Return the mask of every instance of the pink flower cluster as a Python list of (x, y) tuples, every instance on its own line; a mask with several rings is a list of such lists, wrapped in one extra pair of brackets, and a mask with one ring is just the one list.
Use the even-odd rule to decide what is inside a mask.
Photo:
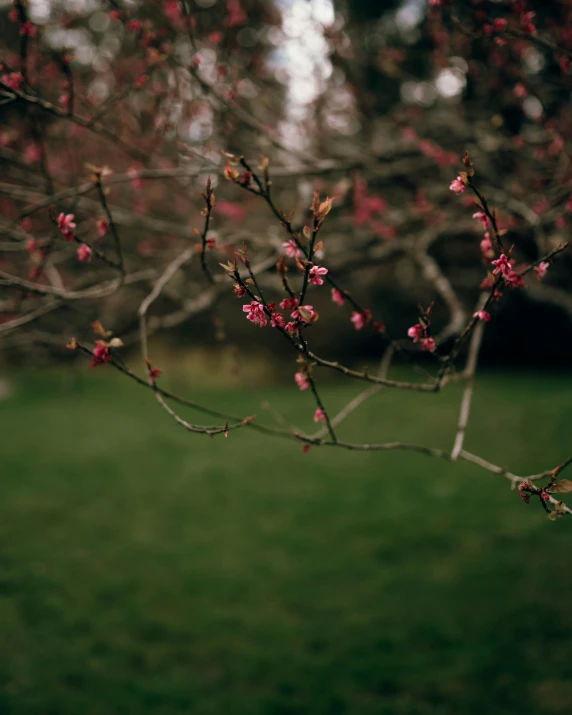
[(525, 490), (530, 488), (526, 480), (524, 480), (519, 483), (518, 489), (521, 500), (526, 504), (530, 503), (530, 494), (525, 491)]
[(36, 37), (37, 33), (37, 27), (27, 20), (20, 26), (19, 34), (24, 37), (26, 36), (30, 38)]
[(354, 180), (353, 193), (353, 198), (355, 210), (354, 215), (354, 222), (357, 228), (363, 226), (371, 222), (374, 214), (382, 215), (387, 209), (387, 204), (383, 197), (368, 195), (366, 182), (360, 177), (356, 176)]
[(340, 306), (343, 306), (345, 302), (345, 297), (343, 293), (339, 290), (335, 288), (334, 287), (331, 291), (331, 297), (333, 302)]
[(87, 244), (83, 243), (79, 247), (77, 251), (78, 260), (82, 262), (87, 262), (91, 261), (92, 255), (92, 250)]
[(493, 32), (503, 32), (506, 30), (508, 22), (505, 18), (496, 18), (492, 24), (485, 24), (484, 29), (487, 34), (491, 34)]
[(283, 243), (282, 246), (287, 256), (297, 259), (300, 257), (300, 250), (297, 245), (295, 241), (292, 239)]
[(550, 264), (544, 261), (540, 263), (535, 267), (535, 272), (537, 280), (540, 280), (545, 276)]
[(360, 312), (358, 311), (353, 311), (351, 316), (351, 320), (356, 330), (361, 330), (365, 325), (371, 321), (372, 316), (371, 311), (366, 309)]
[(282, 300), (280, 304), (280, 307), (284, 310), (291, 311), (298, 307), (298, 300), (295, 298), (290, 297), (292, 298), (287, 298)]
[(96, 220), (96, 229), (99, 237), (104, 237), (107, 233), (109, 229), (109, 223), (105, 218), (100, 218)]
[(489, 219), (486, 213), (482, 211), (480, 211), (473, 214), (473, 218), (475, 218), (480, 221), (482, 225), (485, 230), (489, 227), (490, 223)]
[(495, 33), (497, 33), (493, 41), (499, 46), (504, 46), (506, 43), (506, 38), (499, 36), (506, 31), (508, 23), (506, 19), (502, 18), (498, 18), (494, 20), (492, 24), (488, 24), (488, 23), (484, 25), (484, 32), (488, 35)]
[(291, 316), (294, 320), (299, 321), (302, 323), (309, 324), (315, 320), (317, 316), (317, 314), (312, 305), (304, 305), (299, 307), (292, 311)]
[(254, 300), (248, 305), (243, 305), (243, 312), (247, 313), (247, 319), (255, 324), (259, 325), (260, 327), (264, 327), (267, 323), (267, 319), (263, 304), (255, 300)]
[(226, 7), (226, 15), (224, 19), (224, 26), (230, 28), (247, 23), (248, 18), (246, 13), (238, 0), (227, 0)]
[[(299, 335), (301, 324), (310, 324), (317, 319), (318, 315), (312, 305), (305, 305), (299, 306), (297, 298), (286, 298), (280, 303), (280, 307), (284, 310), (291, 310), (291, 321), (286, 323), (284, 316), (275, 310), (275, 303), (270, 303), (265, 306), (258, 301), (254, 300), (248, 305), (243, 305), (243, 312), (247, 313), (247, 319), (263, 328), (268, 322), (268, 313), (270, 313), (270, 321), (271, 327), (277, 327), (285, 329), (289, 334), (295, 336)], [(238, 297), (243, 297), (246, 291), (242, 286), (235, 284), (234, 290)]]
[(318, 407), (315, 412), (314, 415), (314, 422), (320, 422), (326, 423), (326, 416), (324, 412), (321, 408)]
[(421, 347), (423, 351), (434, 352), (436, 348), (435, 340), (427, 335), (427, 328), (419, 322), (408, 329), (408, 335), (413, 341), (415, 343), (421, 342)]
[(462, 194), (466, 189), (465, 183), (459, 175), (457, 178), (452, 181), (449, 188), (453, 191), (458, 195)]
[(328, 269), (324, 267), (314, 266), (309, 270), (309, 278), (310, 282), (314, 285), (323, 285), (324, 281), (321, 276), (328, 274)]
[(490, 237), (489, 232), (485, 232), (484, 237), (480, 243), (480, 247), (483, 260), (488, 264), (493, 259), (495, 254)]
[(62, 212), (58, 215), (57, 222), (58, 228), (59, 228), (65, 239), (70, 241), (73, 240), (75, 234), (73, 230), (76, 226), (74, 219), (75, 218), (74, 214), (65, 214)]
[(474, 313), (473, 317), (483, 321), (486, 322), (490, 322), (491, 317), (489, 313), (485, 310), (481, 310)]
[(159, 378), (162, 373), (162, 370), (158, 368), (151, 368), (149, 372), (149, 377), (152, 383), (155, 384), (156, 380)]
[[(372, 319), (372, 314), (370, 310), (365, 309), (362, 311), (352, 311), (351, 317), (350, 319), (356, 330), (362, 330)], [(343, 306), (345, 302), (345, 295), (338, 288), (333, 288), (331, 291), (331, 298), (333, 302), (340, 306)], [(372, 324), (373, 329), (377, 332), (385, 332), (385, 325), (379, 321)]]
[(1, 75), (0, 76), (0, 81), (11, 89), (19, 90), (24, 81), (24, 78), (21, 72), (13, 72)]
[(300, 390), (303, 391), (309, 388), (310, 384), (306, 373), (298, 371), (294, 377), (297, 384)]
[(535, 17), (535, 12), (530, 11), (528, 12), (522, 12), (520, 16), (520, 22), (522, 27), (524, 31), (531, 35), (537, 35), (537, 29), (533, 21)]
[(513, 268), (515, 263), (513, 259), (509, 259), (503, 252), (499, 258), (491, 262), (495, 267), (493, 271), (493, 275), (501, 275), (508, 287), (519, 288), (524, 286), (524, 280), (519, 274), (515, 272)]
[(111, 354), (109, 346), (102, 342), (98, 340), (96, 346), (93, 351), (90, 366), (90, 368), (94, 368), (110, 362), (111, 360)]

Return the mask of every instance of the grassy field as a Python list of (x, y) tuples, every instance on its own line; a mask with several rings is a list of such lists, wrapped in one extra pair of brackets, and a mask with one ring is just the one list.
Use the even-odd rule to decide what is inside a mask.
[[(84, 374), (78, 384), (64, 388), (57, 374), (17, 378), (13, 395), (0, 402), (0, 714), (13, 715), (187, 714), (200, 715), (492, 715), (572, 712), (572, 520), (548, 521), (536, 504), (526, 507), (503, 479), (466, 464), (455, 465), (411, 453), (355, 454), (313, 449), (305, 456), (299, 446), (244, 430), (215, 440), (189, 434), (170, 421), (147, 392), (104, 370)], [(555, 375), (491, 374), (480, 378), (466, 447), (521, 474), (556, 466), (572, 450), (572, 378)], [(341, 436), (377, 440), (404, 438), (450, 449), (459, 391), (455, 386), (438, 396), (382, 392), (351, 420)], [(190, 389), (193, 398), (243, 414), (261, 411), (256, 402), (237, 393)], [(312, 415), (311, 397), (288, 388), (265, 391), (290, 420), (300, 412)], [(352, 391), (334, 386), (323, 392), (328, 407), (340, 406)]]

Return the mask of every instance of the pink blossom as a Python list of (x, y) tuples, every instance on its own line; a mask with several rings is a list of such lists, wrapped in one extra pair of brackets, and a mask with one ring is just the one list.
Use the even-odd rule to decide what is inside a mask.
[(371, 313), (368, 309), (361, 312), (357, 311), (353, 311), (350, 319), (354, 326), (355, 330), (361, 330), (371, 319)]
[(158, 368), (152, 368), (149, 372), (149, 377), (152, 383), (155, 384), (155, 383), (158, 378), (162, 374), (162, 370)]
[(299, 328), (297, 323), (293, 322), (289, 322), (285, 325), (285, 329), (287, 333), (294, 337), (295, 337), (299, 336), (300, 332)]
[(227, 0), (226, 7), (226, 11), (227, 13), (224, 19), (224, 26), (229, 28), (246, 23), (248, 18), (241, 5), (239, 0)]
[(295, 320), (298, 320), (304, 323), (311, 323), (318, 316), (312, 305), (304, 305), (298, 307), (291, 313), (291, 317)]
[(64, 214), (62, 211), (58, 216), (57, 222), (60, 229), (62, 231), (70, 230), (76, 227), (76, 223), (74, 222), (75, 214)]
[(96, 367), (111, 362), (111, 357), (110, 348), (101, 341), (96, 341), (97, 343), (96, 347), (94, 348), (90, 365), (92, 369)]
[(522, 480), (519, 484), (518, 489), (521, 500), (526, 504), (530, 503), (530, 494), (524, 490), (530, 489), (529, 485), (526, 480)]
[(373, 221), (371, 224), (372, 229), (376, 235), (385, 240), (390, 240), (397, 235), (397, 230), (395, 226), (391, 226), (383, 224), (377, 221)]
[(21, 86), (24, 81), (24, 78), (21, 72), (11, 72), (0, 76), (0, 81), (10, 88), (10, 89), (19, 90)]
[(533, 209), (539, 216), (547, 212), (551, 207), (550, 201), (543, 199), (534, 204)]
[(528, 91), (524, 84), (523, 84), (519, 82), (515, 85), (513, 90), (516, 97), (520, 99), (521, 99), (527, 96), (528, 92)]
[(514, 271), (510, 270), (507, 274), (504, 275), (504, 279), (506, 283), (509, 287), (515, 288), (519, 288), (524, 287), (525, 283), (523, 278), (519, 274)]
[(300, 255), (300, 251), (295, 241), (291, 239), (291, 240), (283, 243), (282, 246), (287, 256), (294, 258), (298, 258)]
[(139, 90), (143, 88), (148, 81), (149, 77), (147, 75), (143, 74), (136, 78), (134, 85), (135, 90)]
[(414, 343), (420, 342), (425, 336), (425, 328), (419, 323), (409, 328), (407, 334), (412, 339)]
[(496, 32), (504, 32), (506, 29), (508, 24), (506, 19), (502, 18), (496, 18), (493, 23), (493, 27)]
[(521, 26), (523, 27), (524, 31), (532, 35), (537, 35), (537, 30), (533, 22), (535, 16), (535, 12), (530, 11), (528, 12), (523, 12), (520, 17)]
[(131, 177), (131, 183), (134, 189), (139, 190), (142, 186), (142, 180), (139, 175), (139, 168), (136, 166), (132, 166), (127, 170), (127, 175)]
[(408, 141), (415, 141), (417, 138), (417, 133), (414, 128), (410, 127), (407, 127), (403, 128), (402, 133), (403, 137)]
[(297, 384), (300, 390), (303, 391), (309, 388), (310, 384), (307, 375), (300, 371), (296, 373), (294, 377)]
[(235, 222), (242, 222), (246, 217), (246, 209), (239, 202), (221, 201), (217, 201), (216, 208), (217, 213), (222, 215), (230, 219)]
[(27, 19), (20, 27), (19, 34), (22, 36), (27, 36), (30, 38), (36, 37), (37, 33), (37, 28)]
[(318, 422), (320, 421), (326, 423), (326, 416), (324, 412), (321, 408), (317, 408), (314, 414), (314, 422)]
[(294, 309), (297, 308), (299, 302), (298, 299), (294, 298), (290, 297), (292, 298), (287, 298), (282, 300), (280, 303), (280, 307), (284, 310), (289, 311)]
[(537, 280), (540, 280), (545, 276), (550, 264), (547, 262), (542, 262), (536, 266), (535, 269), (536, 276)]
[(480, 221), (484, 229), (487, 229), (489, 226), (489, 219), (485, 212), (477, 212), (473, 214), (473, 218), (475, 218)]
[(101, 218), (96, 220), (96, 227), (99, 237), (104, 237), (107, 233), (109, 229), (109, 223), (105, 218)]
[(126, 27), (130, 30), (136, 32), (142, 29), (142, 24), (141, 20), (137, 19), (132, 19), (127, 22)]
[(345, 302), (345, 297), (341, 291), (335, 288), (334, 287), (331, 291), (331, 297), (333, 302), (340, 306), (342, 306)]
[(474, 313), (473, 317), (483, 321), (485, 322), (489, 322), (491, 318), (490, 314), (486, 311), (485, 310), (481, 310)]
[(377, 321), (373, 323), (372, 328), (375, 332), (382, 333), (386, 332), (385, 331), (385, 324), (381, 321)]
[(501, 274), (506, 277), (512, 266), (513, 261), (512, 263), (503, 252), (499, 258), (490, 262), (496, 267), (493, 271), (493, 275)]
[(419, 140), (419, 148), (424, 156), (431, 158), (435, 158), (436, 154), (439, 150), (434, 143), (428, 140)]
[(355, 224), (358, 228), (370, 222), (374, 214), (380, 215), (387, 210), (387, 202), (381, 197), (368, 195), (366, 182), (360, 177), (356, 176), (354, 180), (353, 200), (355, 208), (354, 219)]
[(234, 292), (238, 298), (242, 298), (246, 293), (246, 288), (243, 286), (237, 283), (235, 283), (233, 287)]
[(310, 282), (314, 285), (323, 285), (324, 281), (321, 276), (328, 274), (328, 269), (324, 267), (314, 266), (309, 270), (309, 276)]
[(121, 21), (121, 15), (120, 11), (116, 10), (111, 10), (108, 14), (110, 20), (114, 22)]
[(434, 352), (436, 348), (435, 340), (433, 338), (429, 337), (424, 339), (421, 346), (422, 350), (430, 352)]
[(41, 154), (39, 146), (34, 142), (30, 142), (26, 147), (24, 153), (24, 159), (27, 164), (32, 164), (37, 162), (41, 159)]
[(494, 252), (491, 240), (490, 239), (490, 233), (486, 232), (483, 239), (480, 243), (480, 247), (483, 258), (489, 261), (494, 257)]
[(82, 243), (77, 250), (77, 256), (79, 261), (84, 262), (90, 262), (92, 257), (92, 249), (86, 244)]
[(479, 286), (480, 290), (490, 290), (493, 288), (494, 284), (494, 280), (491, 274), (489, 273), (483, 280)]
[(284, 328), (285, 324), (285, 320), (283, 315), (282, 314), (277, 312), (273, 312), (271, 315), (271, 327), (277, 327)]
[(214, 250), (216, 247), (216, 239), (212, 237), (206, 239), (205, 244), (207, 249)]
[(75, 214), (64, 214), (62, 211), (58, 216), (57, 221), (58, 227), (66, 240), (72, 240), (74, 235), (73, 229), (76, 227), (76, 223), (74, 222)]
[[(560, 154), (564, 148), (565, 143), (564, 138), (560, 135), (556, 135), (553, 140), (548, 149), (549, 155), (554, 157)], [(548, 201), (548, 206), (546, 210), (549, 210), (551, 207)]]
[(249, 305), (243, 305), (243, 312), (247, 313), (247, 319), (255, 324), (257, 324), (261, 327), (264, 327), (267, 323), (266, 315), (265, 315), (263, 306), (260, 302), (256, 301), (252, 301)]
[(175, 23), (180, 19), (182, 12), (181, 3), (176, 0), (166, 0), (164, 11), (165, 15), (171, 22)]
[(459, 176), (454, 180), (452, 181), (449, 188), (453, 191), (458, 195), (462, 194), (466, 188), (465, 184), (462, 178)]

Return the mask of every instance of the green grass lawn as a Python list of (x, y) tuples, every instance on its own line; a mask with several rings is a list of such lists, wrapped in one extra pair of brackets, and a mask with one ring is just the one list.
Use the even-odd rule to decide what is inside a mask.
[[(486, 715), (572, 712), (572, 518), (551, 523), (536, 504), (525, 506), (504, 479), (473, 467), (408, 453), (353, 453), (313, 448), (305, 456), (298, 445), (243, 430), (217, 440), (188, 434), (159, 409), (151, 394), (104, 369), (84, 374), (78, 384), (63, 390), (59, 376), (39, 375), (17, 379), (15, 394), (0, 403), (0, 714), (5, 715), (191, 714), (196, 715), (394, 715)], [(480, 378), (466, 447), (521, 474), (555, 466), (572, 452), (572, 378), (555, 375), (492, 374)], [(451, 448), (460, 388), (453, 386), (438, 396), (385, 391), (370, 401), (340, 432), (342, 437), (379, 441), (400, 438)], [(243, 414), (262, 413), (255, 400), (237, 393), (187, 389), (190, 397)], [(289, 388), (264, 391), (289, 419), (314, 412), (310, 396)], [(324, 389), (325, 404), (334, 409), (353, 393), (348, 387)]]

